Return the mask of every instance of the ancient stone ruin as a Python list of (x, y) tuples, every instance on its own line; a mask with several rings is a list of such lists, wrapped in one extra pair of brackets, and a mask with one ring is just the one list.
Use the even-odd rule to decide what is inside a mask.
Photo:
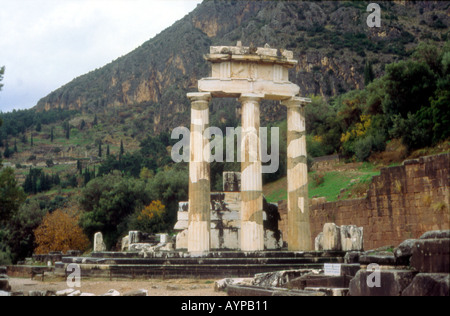
[(363, 228), (352, 225), (344, 225), (340, 226), (340, 227), (333, 223), (326, 223), (324, 226), (323, 231), (316, 237), (315, 242), (315, 251), (363, 251), (364, 247), (364, 241)]
[(187, 246), (189, 252), (209, 252), (212, 247), (210, 206), (211, 202), (209, 157), (203, 153), (208, 152), (209, 141), (204, 134), (209, 125), (209, 103), (213, 97), (221, 97), (237, 98), (242, 105), (241, 179), (240, 246), (241, 251), (261, 251), (265, 249), (264, 234), (264, 201), (262, 191), (262, 170), (260, 140), (260, 102), (265, 99), (279, 101), (288, 108), (288, 206), (289, 226), (286, 241), (290, 251), (312, 250), (310, 229), (307, 187), (306, 140), (304, 106), (311, 100), (299, 97), (300, 88), (289, 81), (288, 71), (297, 64), (292, 51), (275, 49), (267, 45), (263, 47), (245, 47), (239, 41), (237, 46), (218, 46), (210, 48), (210, 53), (204, 57), (212, 64), (211, 77), (199, 79), (198, 86), (199, 92), (187, 94), (192, 103), (191, 114), (191, 126), (189, 175), (189, 200)]
[[(241, 174), (236, 172), (225, 172), (223, 179), (223, 188), (224, 192), (211, 193), (210, 201), (210, 221), (211, 225), (210, 230), (210, 247), (214, 250), (240, 250), (241, 222), (241, 206), (242, 202), (240, 189), (241, 185)], [(263, 206), (264, 250), (274, 250), (283, 248), (283, 238), (281, 232), (278, 228), (279, 216), (277, 204), (267, 203), (264, 198)], [(180, 202), (179, 205), (178, 219), (174, 229), (179, 232), (176, 241), (176, 250), (188, 249), (189, 206), (189, 202)]]

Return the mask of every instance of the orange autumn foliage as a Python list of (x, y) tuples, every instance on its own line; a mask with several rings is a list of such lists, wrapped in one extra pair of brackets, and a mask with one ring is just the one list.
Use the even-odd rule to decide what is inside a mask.
[(89, 245), (89, 240), (78, 224), (79, 218), (78, 216), (69, 214), (60, 210), (57, 210), (52, 213), (48, 213), (44, 218), (40, 226), (34, 231), (37, 247), (35, 250), (35, 254), (46, 254), (52, 251), (61, 251), (65, 253), (69, 250), (79, 250), (83, 251), (87, 249)]

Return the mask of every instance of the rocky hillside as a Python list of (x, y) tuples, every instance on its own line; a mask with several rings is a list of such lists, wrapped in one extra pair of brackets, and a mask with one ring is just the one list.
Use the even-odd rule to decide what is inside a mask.
[[(376, 76), (383, 74), (385, 64), (407, 57), (410, 51), (421, 41), (431, 41), (443, 44), (447, 39), (448, 34), (450, 2), (438, 1), (394, 1), (378, 2), (382, 7), (381, 28), (369, 28), (366, 23), (368, 2), (358, 1), (303, 2), (297, 1), (215, 1), (204, 2), (188, 15), (135, 50), (103, 67), (77, 78), (40, 100), (35, 108), (40, 111), (59, 108), (80, 110), (83, 114), (96, 113), (125, 124), (131, 118), (136, 134), (144, 130), (163, 131), (188, 122), (189, 114), (189, 103), (185, 96), (188, 91), (196, 91), (197, 80), (208, 75), (210, 65), (202, 58), (211, 45), (233, 45), (240, 39), (244, 45), (261, 46), (268, 42), (272, 47), (292, 49), (299, 64), (290, 74), (291, 80), (300, 86), (303, 95), (315, 94), (330, 97), (350, 90), (364, 87), (364, 68), (368, 62), (372, 63), (373, 71)], [(224, 111), (221, 106), (215, 106), (212, 113), (217, 121), (223, 123), (233, 119), (234, 111)], [(284, 116), (281, 107), (271, 105), (263, 108), (266, 120), (276, 120)], [(233, 101), (215, 101), (216, 105), (222, 102), (235, 106)]]

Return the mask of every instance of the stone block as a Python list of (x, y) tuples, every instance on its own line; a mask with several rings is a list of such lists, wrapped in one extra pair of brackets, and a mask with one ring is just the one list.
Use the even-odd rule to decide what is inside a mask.
[(348, 296), (349, 289), (347, 288), (337, 288), (317, 287), (307, 287), (303, 290), (308, 291), (316, 291), (321, 293), (325, 293), (326, 296), (335, 297), (341, 297)]
[(401, 265), (409, 265), (412, 254), (413, 247), (416, 241), (415, 239), (408, 239), (401, 243), (398, 247), (394, 249), (394, 255), (396, 260), (396, 264)]
[(265, 249), (270, 250), (281, 249), (283, 246), (283, 241), (281, 237), (277, 236), (275, 232), (268, 230), (264, 230), (264, 245)]
[(130, 246), (132, 244), (140, 243), (142, 238), (142, 233), (138, 231), (129, 231), (129, 235), (128, 233), (129, 238), (129, 242)]
[(148, 291), (143, 289), (139, 290), (136, 290), (127, 292), (122, 295), (124, 296), (128, 296), (137, 297), (148, 296)]
[(324, 225), (323, 232), (323, 250), (328, 251), (340, 251), (341, 249), (341, 240), (340, 227), (333, 223), (327, 223)]
[(3, 276), (0, 276), (0, 291), (7, 291), (7, 292), (11, 291), (11, 285), (10, 287), (8, 276), (7, 278), (4, 274)]
[(187, 229), (177, 234), (176, 241), (176, 249), (187, 249), (188, 247), (188, 231)]
[(72, 288), (68, 288), (68, 289), (58, 291), (55, 293), (57, 297), (58, 296), (67, 296), (76, 291), (76, 290)]
[(360, 264), (341, 264), (341, 274), (344, 276), (354, 277), (360, 269)]
[(94, 236), (94, 247), (93, 251), (95, 252), (99, 252), (106, 251), (106, 246), (104, 242), (103, 241), (103, 236), (101, 232), (97, 232)]
[(223, 191), (226, 192), (240, 192), (241, 190), (241, 173), (237, 172), (224, 172), (223, 175)]
[(219, 292), (224, 291), (225, 293), (229, 285), (234, 285), (249, 286), (253, 284), (253, 278), (227, 278), (215, 282), (214, 288), (215, 292)]
[(386, 253), (384, 254), (367, 254), (361, 255), (359, 260), (360, 264), (365, 265), (375, 264), (387, 266), (394, 266), (396, 262), (395, 258), (393, 254)]
[(264, 287), (282, 287), (286, 284), (291, 280), (298, 278), (305, 275), (316, 274), (320, 273), (316, 270), (308, 269), (300, 269), (298, 270), (294, 270), (280, 271), (265, 273), (256, 274), (254, 278), (253, 285)]
[(419, 239), (449, 239), (450, 237), (450, 230), (438, 230), (436, 231), (430, 231), (423, 234)]
[(117, 291), (113, 289), (110, 290), (101, 296), (109, 297), (113, 297), (120, 296), (120, 292)]
[(359, 263), (360, 256), (363, 255), (363, 252), (355, 251), (350, 251), (352, 252), (347, 252), (344, 258), (344, 262), (347, 264), (355, 264)]
[(129, 236), (126, 236), (122, 238), (121, 243), (121, 251), (123, 252), (129, 250)]
[(322, 232), (320, 233), (319, 233), (317, 237), (315, 239), (315, 251), (323, 251), (323, 232)]
[[(403, 292), (412, 282), (416, 274), (414, 271), (406, 270), (382, 270), (376, 271), (360, 270), (350, 282), (349, 291), (350, 296), (401, 296)], [(375, 285), (367, 281), (375, 281), (375, 278), (379, 278), (379, 283)], [(373, 273), (379, 273), (376, 275)]]
[(340, 227), (341, 241), (341, 245), (342, 251), (362, 251), (364, 247), (363, 246), (363, 227), (358, 227), (354, 225), (344, 225)]
[(435, 274), (421, 273), (416, 275), (411, 284), (403, 291), (402, 296), (419, 296), (421, 297), (426, 296), (450, 296), (450, 274)]
[(7, 267), (3, 266), (0, 266), (0, 275), (3, 274), (5, 274), (6, 276), (7, 272)]
[(450, 238), (445, 238), (443, 239), (427, 239), (417, 240), (414, 244), (412, 252), (411, 262), (411, 266), (420, 272), (425, 273), (450, 273)]

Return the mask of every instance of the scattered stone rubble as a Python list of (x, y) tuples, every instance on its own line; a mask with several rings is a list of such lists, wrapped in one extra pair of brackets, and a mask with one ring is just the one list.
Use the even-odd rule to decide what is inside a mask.
[[(229, 295), (238, 296), (256, 295), (267, 296), (311, 296), (315, 295), (324, 296), (450, 296), (450, 231), (434, 231), (426, 233), (418, 239), (405, 241), (392, 251), (387, 247), (365, 252), (359, 251), (348, 251), (345, 257), (345, 263), (340, 265), (340, 275), (327, 275), (324, 270), (317, 270), (309, 269), (282, 271), (260, 274), (250, 279), (226, 279), (218, 281), (215, 286), (216, 291), (226, 291)], [(339, 248), (336, 236), (340, 236), (339, 227), (333, 224), (326, 227), (331, 237), (328, 246), (334, 250)], [(379, 284), (376, 283), (378, 277)]]
[[(361, 269), (350, 283), (350, 295), (355, 296), (450, 296), (450, 230), (445, 231), (434, 231), (426, 233), (418, 239), (414, 240), (407, 240), (402, 243), (395, 249), (393, 254), (371, 255), (364, 255), (359, 258)], [(375, 278), (374, 270), (368, 269), (369, 264), (377, 264), (379, 267), (379, 281), (380, 287), (374, 286), (370, 288), (367, 284), (367, 277)]]
[(323, 228), (323, 232), (318, 235), (315, 240), (315, 251), (363, 251), (364, 246), (363, 239), (363, 227), (358, 227), (354, 225), (344, 225), (340, 227), (333, 223), (326, 223)]

